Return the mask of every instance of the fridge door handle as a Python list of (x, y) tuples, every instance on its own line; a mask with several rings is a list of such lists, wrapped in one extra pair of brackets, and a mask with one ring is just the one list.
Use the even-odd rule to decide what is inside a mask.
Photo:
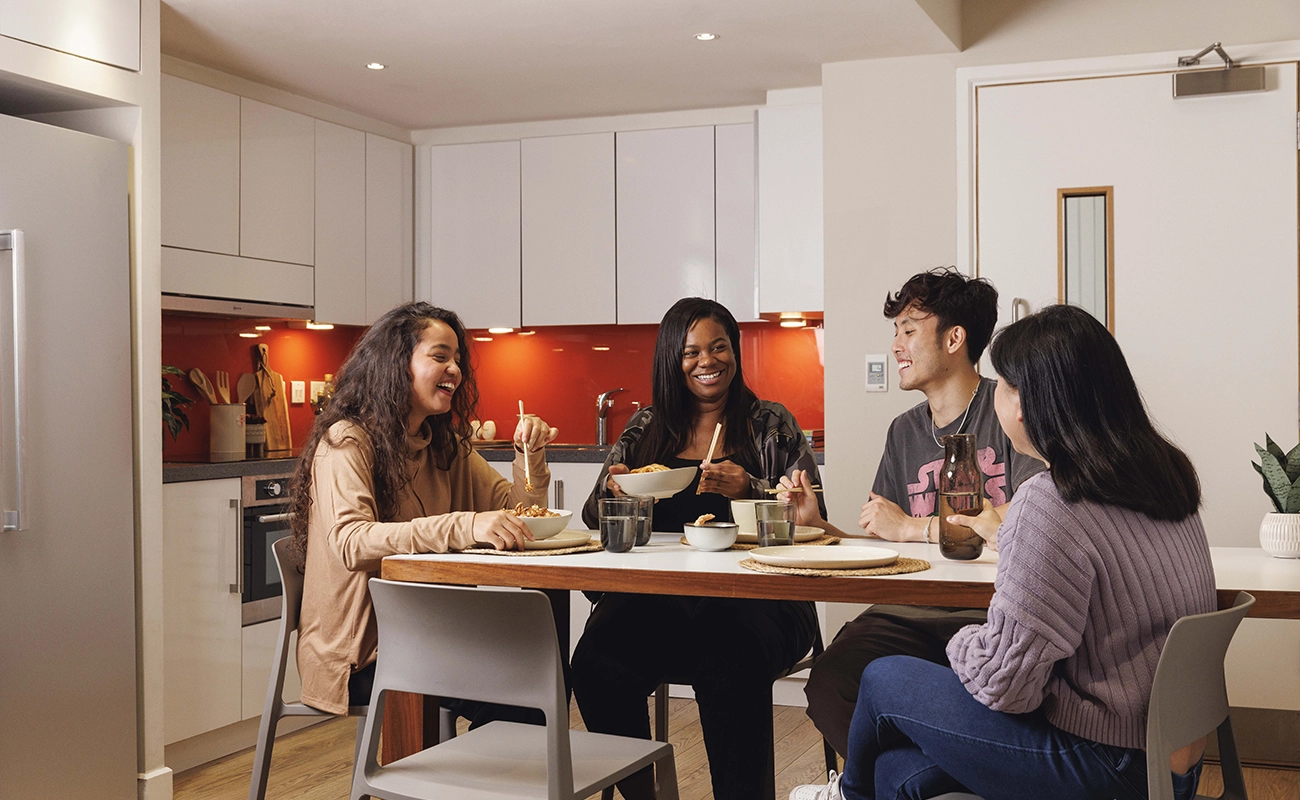
[(16, 230), (0, 231), (0, 250), (12, 250), (12, 353), (13, 373), (7, 387), (13, 392), (9, 399), (12, 409), (14, 440), (13, 446), (14, 458), (13, 470), (15, 493), (12, 509), (7, 507), (2, 510), (3, 531), (21, 531), (26, 529), (28, 518), (26, 510), (27, 456), (27, 405), (26, 398), (27, 376), (27, 352), (25, 251), (23, 231)]
[(242, 595), (244, 591), (244, 536), (242, 503), (240, 499), (231, 498), (230, 507), (235, 513), (235, 582), (229, 585), (229, 592)]

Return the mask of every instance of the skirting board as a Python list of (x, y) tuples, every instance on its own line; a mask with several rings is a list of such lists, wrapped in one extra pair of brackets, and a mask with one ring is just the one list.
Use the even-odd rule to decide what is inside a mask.
[[(175, 774), (240, 751), (255, 746), (261, 717), (258, 716), (165, 746), (164, 757), (166, 764)], [(336, 719), (336, 717), (282, 717), (277, 727), (277, 738), (318, 723)]]
[[(1300, 768), (1300, 711), (1235, 707), (1230, 710), (1234, 737), (1242, 764), (1250, 766)], [(1206, 756), (1217, 762), (1218, 756), (1217, 743), (1212, 735)]]

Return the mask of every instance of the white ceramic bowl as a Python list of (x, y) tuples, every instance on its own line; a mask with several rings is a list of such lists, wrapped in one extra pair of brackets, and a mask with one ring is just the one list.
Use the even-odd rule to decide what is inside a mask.
[(717, 523), (712, 522), (702, 525), (695, 525), (687, 524), (683, 526), (686, 539), (691, 546), (701, 551), (720, 551), (728, 549), (736, 540), (738, 533), (738, 526), (733, 523)]
[(739, 527), (739, 533), (756, 534), (757, 530), (755, 506), (761, 503), (775, 503), (780, 501), (773, 499), (742, 499), (731, 501), (731, 509), (733, 520)]
[(672, 496), (689, 486), (699, 468), (692, 466), (656, 472), (617, 474), (611, 476), (615, 482), (627, 495), (646, 496), (662, 499)]
[(561, 516), (555, 517), (523, 517), (519, 518), (528, 528), (536, 541), (552, 537), (564, 530), (572, 518), (573, 511), (568, 510), (553, 510)]

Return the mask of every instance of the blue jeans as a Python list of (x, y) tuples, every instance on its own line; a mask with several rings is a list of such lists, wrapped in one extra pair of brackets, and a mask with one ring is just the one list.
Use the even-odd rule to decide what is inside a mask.
[[(993, 711), (972, 697), (951, 668), (908, 656), (890, 656), (873, 661), (863, 672), (857, 705), (850, 728), (846, 763), (841, 789), (847, 800), (923, 800), (948, 792), (970, 791), (988, 800), (1043, 800), (1091, 800), (1095, 799), (1144, 800), (1148, 797), (1145, 751), (1097, 743), (1060, 730), (1047, 721), (1041, 709), (1023, 715)], [(1177, 800), (1193, 798), (1200, 771), (1200, 764), (1187, 775), (1173, 777)]]

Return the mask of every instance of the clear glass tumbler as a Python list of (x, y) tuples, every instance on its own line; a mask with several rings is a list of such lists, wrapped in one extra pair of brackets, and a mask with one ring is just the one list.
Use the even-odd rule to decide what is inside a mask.
[(792, 544), (795, 515), (794, 503), (775, 501), (756, 504), (755, 509), (758, 544), (762, 547)]
[(635, 541), (635, 546), (643, 546), (649, 544), (653, 526), (653, 516), (655, 501), (654, 497), (644, 496), (632, 496), (638, 501), (637, 514), (637, 530)]
[(599, 515), (601, 544), (606, 551), (620, 553), (630, 551), (636, 542), (639, 498), (633, 497), (600, 499), (599, 504)]

